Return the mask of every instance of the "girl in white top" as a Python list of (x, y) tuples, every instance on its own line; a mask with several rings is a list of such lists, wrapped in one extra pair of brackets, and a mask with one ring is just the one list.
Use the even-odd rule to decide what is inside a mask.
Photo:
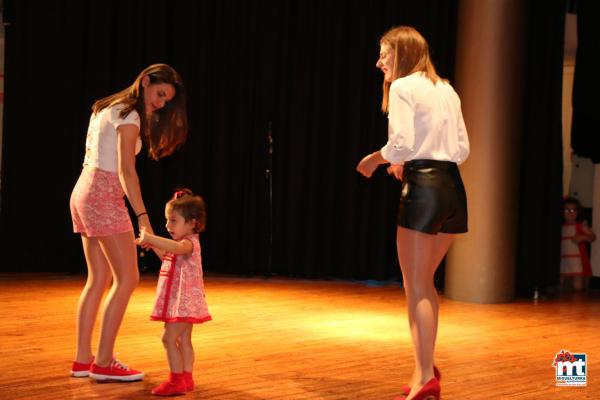
[(466, 129), (462, 115), (460, 99), (452, 87), (445, 81), (439, 80), (434, 83), (424, 72), (415, 72), (407, 76), (397, 79), (390, 84), (388, 118), (388, 141), (381, 151), (382, 158), (393, 164), (401, 164), (406, 161), (417, 159), (422, 159), (452, 161), (460, 165), (467, 157), (469, 153), (469, 144)]
[(376, 66), (384, 73), (382, 110), (389, 115), (388, 141), (381, 149), (364, 157), (357, 166), (357, 171), (369, 178), (379, 165), (389, 163), (388, 172), (403, 182), (397, 220), (397, 249), (407, 301), (409, 322), (416, 364), (411, 381), (402, 389), (407, 399), (439, 399), (441, 373), (434, 365), (434, 351), (438, 322), (438, 301), (433, 279), (436, 270), (450, 245), (455, 234), (467, 232), (467, 207), (465, 191), (457, 165), (463, 162), (469, 154), (469, 143), (458, 96), (452, 87), (438, 76), (430, 59), (427, 42), (413, 27), (398, 27), (390, 30), (380, 39), (380, 56)]
[[(139, 280), (134, 230), (123, 198), (125, 195), (137, 217), (138, 227), (153, 232), (142, 198), (134, 158), (145, 142), (150, 158), (157, 160), (170, 154), (185, 141), (187, 133), (187, 119), (185, 107), (185, 93), (181, 78), (175, 70), (166, 64), (154, 64), (143, 70), (129, 88), (94, 102), (87, 135), (85, 155), (82, 172), (72, 192), (70, 203), (74, 231), (80, 233), (88, 270), (87, 282), (80, 296), (77, 317), (77, 352), (70, 371), (73, 376), (82, 377), (90, 376), (95, 379), (128, 381), (143, 379), (143, 373), (127, 367), (113, 358), (115, 340), (130, 297)], [(94, 325), (104, 291), (112, 281), (112, 286), (105, 300), (98, 349), (94, 358), (91, 347), (91, 338)]]

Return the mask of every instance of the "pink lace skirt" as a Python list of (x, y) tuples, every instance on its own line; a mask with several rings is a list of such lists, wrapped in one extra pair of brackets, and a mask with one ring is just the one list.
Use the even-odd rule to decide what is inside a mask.
[(91, 237), (96, 236), (104, 236), (131, 231), (133, 228), (124, 199), (124, 192), (121, 186), (117, 173), (92, 168), (84, 167), (71, 195), (70, 206), (74, 232), (81, 233)]

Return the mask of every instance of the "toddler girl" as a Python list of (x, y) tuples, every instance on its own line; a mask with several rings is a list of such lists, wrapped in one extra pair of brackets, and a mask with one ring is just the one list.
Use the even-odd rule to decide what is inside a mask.
[(205, 205), (202, 197), (195, 195), (187, 188), (176, 192), (172, 199), (166, 205), (165, 211), (166, 219), (166, 228), (173, 239), (163, 238), (142, 230), (136, 241), (138, 245), (150, 246), (163, 261), (158, 280), (155, 304), (151, 316), (152, 320), (165, 322), (162, 339), (167, 355), (170, 372), (168, 380), (153, 389), (152, 394), (163, 396), (181, 394), (193, 390), (194, 386), (192, 375), (194, 359), (194, 351), (191, 339), (193, 323), (201, 323), (211, 320), (205, 299), (201, 258), (201, 252), (198, 233), (204, 230), (206, 219)]
[(563, 217), (560, 272), (561, 276), (561, 286), (564, 290), (570, 285), (574, 291), (583, 290), (586, 286), (588, 277), (591, 276), (591, 268), (588, 247), (588, 243), (593, 242), (596, 238), (595, 234), (581, 217), (581, 207), (579, 202), (576, 198), (568, 197), (563, 202)]

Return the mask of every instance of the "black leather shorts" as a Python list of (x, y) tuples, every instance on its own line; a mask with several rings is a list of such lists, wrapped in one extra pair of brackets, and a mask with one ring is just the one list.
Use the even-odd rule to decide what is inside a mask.
[(404, 164), (401, 196), (397, 218), (397, 225), (406, 228), (430, 234), (435, 234), (439, 232), (448, 233), (467, 233), (467, 201), (464, 186), (456, 163), (448, 161), (428, 160), (411, 160)]

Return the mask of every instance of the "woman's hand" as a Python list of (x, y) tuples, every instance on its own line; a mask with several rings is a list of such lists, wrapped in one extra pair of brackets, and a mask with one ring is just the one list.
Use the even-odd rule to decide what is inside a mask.
[(140, 228), (139, 235), (137, 239), (135, 241), (136, 244), (141, 246), (144, 247), (144, 245), (147, 245), (147, 233), (145, 228)]
[(401, 181), (402, 180), (403, 172), (403, 164), (391, 164), (387, 169), (387, 171), (389, 175), (393, 175), (396, 179)]
[(356, 170), (364, 176), (370, 178), (375, 170), (376, 170), (380, 162), (377, 162), (376, 153), (371, 153), (362, 159), (357, 166)]
[(140, 237), (136, 240), (136, 244), (140, 245), (142, 248), (146, 249), (151, 248), (151, 245), (147, 244), (146, 234), (153, 234), (153, 230), (151, 225), (147, 213), (138, 218), (139, 236)]
[(152, 234), (154, 233), (148, 216), (149, 215), (145, 214), (139, 217), (138, 218), (138, 227), (140, 231), (143, 229), (147, 231), (148, 233)]

